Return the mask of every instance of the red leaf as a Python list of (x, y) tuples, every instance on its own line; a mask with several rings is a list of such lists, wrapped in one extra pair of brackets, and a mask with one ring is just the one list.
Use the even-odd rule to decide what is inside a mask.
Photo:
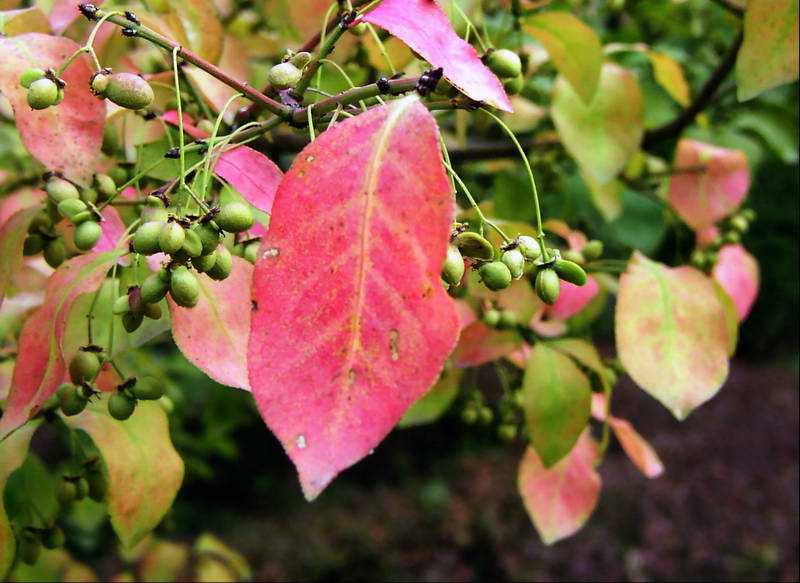
[(594, 298), (597, 294), (599, 290), (599, 285), (594, 277), (588, 276), (587, 283), (582, 286), (578, 286), (565, 281), (561, 281), (561, 291), (556, 302), (551, 306), (547, 310), (551, 316), (557, 319), (566, 320), (581, 312)]
[(107, 271), (123, 251), (117, 251), (112, 253), (92, 253), (79, 256), (69, 261), (56, 270), (49, 280), (44, 304), (28, 320), (22, 330), (12, 384), (5, 414), (0, 420), (0, 440), (29, 419), (55, 391), (65, 376), (65, 366), (61, 351), (61, 343), (72, 304), (81, 294), (96, 290), (105, 278)]
[(446, 15), (433, 0), (383, 0), (376, 8), (365, 15), (364, 20), (385, 29), (405, 43), (434, 67), (443, 69), (444, 77), (453, 85), (473, 100), (486, 103), (507, 112), (514, 110), (499, 80), (482, 62), (474, 48), (455, 33)]
[(251, 304), (250, 291), (253, 269), (250, 262), (235, 256), (232, 274), (225, 281), (217, 282), (204, 275), (199, 276), (201, 294), (198, 304), (192, 309), (178, 307), (170, 298), (169, 303), (174, 340), (186, 358), (220, 384), (250, 390), (247, 363), (248, 338), (250, 333), (250, 322)]
[(251, 204), (258, 209), (267, 213), (271, 213), (276, 192), (280, 183), (283, 178), (283, 174), (276, 164), (265, 155), (246, 146), (241, 146), (224, 153), (220, 156), (214, 168), (217, 175), (224, 179)]
[(527, 448), (519, 468), (518, 487), (526, 508), (540, 536), (545, 544), (549, 545), (574, 534), (581, 529), (593, 512), (598, 500), (602, 484), (601, 479), (595, 470), (595, 466), (599, 459), (597, 445), (586, 430), (568, 456), (549, 469), (545, 469), (540, 459), (531, 446)]
[[(670, 183), (669, 201), (680, 217), (696, 231), (710, 226), (734, 212), (745, 198), (750, 186), (750, 175), (746, 155), (741, 151), (726, 149), (687, 139), (683, 139), (679, 142), (674, 164), (676, 168), (682, 168), (688, 170), (672, 176)], [(689, 171), (699, 167), (706, 167), (701, 171)]]
[[(84, 55), (75, 60), (63, 76), (67, 84), (64, 101), (60, 104), (41, 111), (32, 110), (26, 103), (26, 90), (19, 85), (19, 79), (22, 72), (32, 66), (57, 69), (79, 47), (75, 42), (67, 38), (32, 33), (6, 39), (0, 37), (0, 54), (4, 55), (0, 71), (0, 91), (11, 101), (15, 114), (17, 128), (24, 144), (29, 151), (50, 170), (62, 172), (66, 178), (87, 186), (94, 173), (102, 142), (105, 119), (105, 103), (93, 96), (89, 88), (89, 78), (91, 74), (88, 57)], [(65, 136), (69, 143), (65, 144)]]
[(24, 189), (15, 192), (3, 198), (0, 204), (0, 227), (20, 210), (26, 209), (38, 205), (45, 199), (46, 195), (42, 189)]
[[(78, 6), (81, 3), (77, 0), (55, 0), (49, 14), (49, 19), (54, 33), (59, 35), (65, 30), (77, 19), (81, 16)], [(96, 6), (101, 6), (104, 0), (96, 0), (92, 3)]]
[(713, 270), (713, 277), (733, 300), (740, 323), (746, 318), (758, 295), (760, 278), (758, 261), (740, 245), (726, 245), (719, 251), (719, 259)]
[(38, 212), (38, 208), (31, 207), (21, 210), (0, 226), (0, 256), (2, 260), (0, 264), (0, 307), (5, 297), (5, 293), (12, 277), (22, 264), (23, 260), (23, 247), (27, 234), (28, 227), (33, 216)]
[(296, 465), (306, 498), (314, 499), (338, 473), (364, 458), (389, 432), (409, 406), (433, 385), (457, 339), (460, 317), (452, 299), (445, 292), (439, 280), (455, 208), (442, 161), (435, 120), (414, 96), (349, 119), (324, 133), (299, 154), (277, 192), (271, 223), (253, 277), (254, 308), (249, 349), (250, 382), (261, 413)]
[(101, 252), (110, 251), (116, 248), (126, 231), (126, 227), (120, 216), (118, 211), (112, 206), (107, 206), (101, 213), (102, 220), (100, 223), (102, 234), (100, 239), (93, 249), (94, 252)]
[(454, 365), (458, 367), (475, 367), (509, 355), (523, 345), (523, 339), (514, 331), (502, 331), (491, 329), (482, 322), (476, 321), (464, 328), (452, 357)]

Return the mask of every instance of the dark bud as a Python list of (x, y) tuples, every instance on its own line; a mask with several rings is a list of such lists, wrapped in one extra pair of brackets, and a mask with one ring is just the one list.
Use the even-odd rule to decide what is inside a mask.
[(344, 14), (339, 24), (344, 28), (348, 28), (354, 25), (358, 15), (356, 11), (351, 11), (345, 14)]
[(386, 94), (390, 92), (391, 88), (389, 81), (386, 77), (380, 77), (376, 83), (377, 87), (381, 94)]
[(98, 7), (91, 3), (82, 3), (78, 7), (82, 15), (89, 20), (96, 20), (97, 18)]
[(135, 24), (140, 24), (140, 22), (137, 16), (131, 11), (125, 11), (125, 18), (129, 21)]
[(443, 74), (443, 68), (439, 68), (437, 69), (432, 69), (425, 72), (419, 78), (416, 88), (417, 92), (422, 96), (426, 96), (435, 90), (436, 87)]
[(128, 37), (133, 37), (137, 36), (138, 32), (135, 29), (131, 28), (123, 28), (122, 31), (122, 35)]
[(144, 120), (149, 121), (153, 120), (157, 117), (155, 112), (151, 110), (145, 110), (140, 113), (140, 115)]
[(169, 149), (165, 152), (164, 157), (168, 159), (176, 159), (180, 158), (180, 153), (179, 148), (175, 147)]

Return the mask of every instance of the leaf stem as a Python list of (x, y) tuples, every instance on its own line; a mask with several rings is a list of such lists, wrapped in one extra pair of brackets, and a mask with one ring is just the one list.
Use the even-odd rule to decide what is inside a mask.
[(481, 234), (483, 231), (483, 225), (487, 225), (497, 232), (506, 243), (512, 242), (512, 239), (505, 234), (501, 228), (492, 221), (486, 218), (479, 206), (471, 194), (467, 186), (450, 165), (443, 161), (445, 168), (449, 171), (451, 175), (457, 182), (465, 194), (472, 207), (476, 212), (481, 222)]

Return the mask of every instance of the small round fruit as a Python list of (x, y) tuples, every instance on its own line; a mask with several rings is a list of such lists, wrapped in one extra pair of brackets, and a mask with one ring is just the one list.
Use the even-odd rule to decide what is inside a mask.
[(535, 285), (536, 293), (543, 302), (549, 305), (554, 304), (558, 299), (560, 292), (560, 280), (557, 273), (551, 268), (540, 269), (537, 275)]
[(529, 236), (522, 235), (522, 236), (517, 237), (517, 242), (518, 248), (527, 260), (534, 261), (541, 255), (541, 249), (537, 240)]
[(153, 273), (146, 277), (140, 288), (140, 297), (142, 302), (146, 304), (155, 304), (161, 301), (166, 295), (169, 289), (169, 282), (164, 280), (158, 273)]
[(253, 213), (248, 205), (238, 202), (234, 202), (227, 204), (221, 208), (219, 214), (215, 217), (214, 222), (223, 230), (232, 233), (238, 233), (250, 229), (254, 223)]
[(30, 256), (37, 254), (44, 249), (47, 240), (40, 234), (35, 233), (27, 236), (23, 244), (23, 255)]
[(216, 263), (217, 253), (216, 251), (212, 251), (210, 254), (195, 258), (192, 259), (192, 266), (200, 273), (205, 273), (212, 269)]
[(515, 313), (507, 310), (503, 310), (500, 315), (499, 327), (503, 329), (512, 329), (517, 327), (518, 323), (518, 319)]
[(45, 188), (49, 198), (57, 205), (64, 200), (71, 199), (80, 199), (80, 194), (76, 186), (70, 182), (61, 178), (56, 177), (49, 180), (46, 185)]
[(293, 56), (289, 61), (295, 66), (302, 70), (311, 60), (312, 58), (312, 54), (306, 51), (301, 51)]
[(69, 367), (69, 372), (72, 382), (76, 384), (93, 381), (97, 376), (100, 371), (101, 365), (100, 361), (96, 353), (81, 350), (77, 352), (70, 362)]
[(38, 560), (41, 554), (41, 543), (37, 537), (33, 538), (23, 537), (20, 543), (17, 551), (20, 561), (28, 565), (34, 565)]
[(46, 72), (39, 68), (31, 68), (24, 70), (20, 77), (20, 84), (23, 88), (28, 89), (31, 85), (34, 82), (44, 78), (46, 76)]
[(202, 254), (202, 242), (198, 234), (194, 230), (184, 230), (185, 239), (181, 249), (191, 258), (198, 257)]
[(108, 483), (101, 469), (97, 468), (87, 472), (86, 478), (89, 485), (89, 497), (96, 502), (102, 502), (106, 496), (108, 488)]
[(478, 410), (474, 407), (467, 407), (462, 410), (461, 414), (461, 418), (462, 422), (468, 425), (474, 425), (478, 420), (479, 414)]
[(136, 407), (136, 400), (122, 393), (119, 392), (112, 394), (108, 401), (108, 411), (112, 418), (123, 421), (131, 417)]
[(513, 248), (504, 252), (501, 257), (501, 261), (507, 266), (511, 273), (513, 279), (518, 279), (522, 277), (525, 266), (525, 257), (521, 251), (517, 248)]
[(182, 266), (173, 270), (170, 281), (170, 294), (175, 303), (183, 307), (192, 307), (196, 305), (199, 300), (199, 284), (196, 277), (186, 267)]
[(121, 321), (126, 332), (131, 333), (135, 332), (141, 325), (143, 321), (144, 317), (143, 313), (137, 313), (129, 312), (122, 315)]
[(162, 314), (161, 307), (157, 304), (144, 304), (143, 315), (150, 319), (157, 320), (161, 318)]
[(520, 57), (513, 51), (506, 49), (499, 49), (491, 52), (486, 59), (486, 63), (490, 70), (498, 76), (502, 78), (511, 78), (516, 77), (521, 74), (522, 68)]
[(488, 326), (492, 328), (495, 328), (499, 326), (501, 319), (501, 311), (494, 309), (489, 309), (484, 312), (482, 318), (483, 322)]
[(165, 253), (172, 254), (180, 250), (185, 240), (185, 233), (183, 228), (177, 223), (173, 222), (169, 222), (162, 225), (159, 232), (158, 241), (160, 249)]
[(216, 259), (213, 267), (206, 272), (213, 279), (219, 281), (226, 279), (232, 271), (233, 261), (231, 254), (224, 246), (219, 246), (216, 252)]
[(77, 496), (77, 487), (74, 481), (64, 479), (60, 483), (57, 489), (56, 494), (58, 500), (60, 504), (65, 506), (73, 502)]
[(151, 195), (147, 197), (145, 206), (142, 208), (141, 217), (143, 223), (152, 222), (158, 222), (163, 223), (167, 221), (169, 217), (169, 214), (164, 203), (160, 198)]
[(57, 526), (46, 529), (42, 534), (42, 543), (44, 547), (51, 550), (63, 547), (66, 541), (66, 538), (63, 530)]
[(27, 96), (27, 102), (30, 107), (35, 110), (42, 110), (55, 105), (58, 98), (59, 89), (57, 84), (52, 80), (48, 78), (42, 78), (31, 83), (28, 89)]
[(740, 215), (745, 218), (749, 222), (754, 222), (757, 218), (757, 213), (752, 209), (748, 208), (740, 211)]
[(72, 416), (80, 414), (85, 408), (87, 404), (87, 400), (84, 399), (79, 395), (77, 387), (70, 385), (70, 389), (62, 391), (59, 397), (59, 405), (62, 412), (65, 416)]
[(488, 425), (493, 421), (494, 417), (494, 413), (490, 407), (482, 406), (479, 410), (479, 420), (481, 424)]
[(465, 267), (464, 260), (459, 250), (456, 246), (451, 244), (448, 247), (446, 256), (442, 271), (442, 279), (449, 285), (456, 286), (460, 284), (465, 272)]
[(80, 191), (80, 199), (88, 204), (88, 203), (95, 204), (99, 198), (99, 194), (97, 190), (93, 188), (85, 188)]
[(75, 230), (74, 237), (74, 243), (76, 248), (82, 251), (87, 251), (93, 248), (99, 240), (102, 235), (102, 230), (99, 224), (93, 221), (86, 221), (78, 225)]
[(724, 244), (738, 244), (741, 240), (741, 234), (737, 231), (727, 231), (722, 237)]
[(498, 427), (498, 436), (502, 441), (507, 442), (511, 442), (516, 438), (517, 434), (517, 427), (512, 424), (503, 424)]
[(203, 246), (202, 255), (207, 255), (213, 252), (218, 247), (220, 239), (220, 233), (218, 229), (209, 223), (205, 223), (203, 224), (198, 224), (192, 228), (199, 236)]
[(583, 255), (587, 260), (592, 261), (599, 259), (603, 254), (604, 250), (604, 246), (602, 241), (596, 240), (589, 240), (582, 250)]
[(113, 74), (108, 78), (108, 83), (102, 95), (110, 101), (121, 107), (132, 110), (139, 110), (150, 106), (154, 99), (154, 93), (152, 88), (146, 80), (135, 74), (122, 72)]
[(109, 84), (110, 75), (104, 72), (97, 72), (91, 77), (90, 84), (91, 91), (96, 95), (100, 96), (104, 96)]
[(42, 210), (35, 214), (28, 226), (28, 233), (40, 233), (44, 231), (49, 231), (53, 225), (53, 221), (46, 210)]
[(57, 206), (59, 214), (63, 217), (69, 220), (80, 213), (86, 211), (88, 208), (85, 202), (79, 199), (70, 198), (60, 201)]
[(275, 65), (271, 68), (268, 75), (268, 81), (275, 89), (282, 90), (288, 89), (294, 87), (299, 82), (302, 77), (302, 71), (290, 62), (286, 62)]
[(258, 252), (260, 244), (256, 241), (247, 244), (244, 249), (243, 258), (252, 264), (256, 264), (258, 257)]
[(483, 264), (479, 269), (479, 273), (482, 281), (487, 288), (493, 291), (498, 291), (506, 288), (512, 283), (512, 274), (508, 267), (501, 261), (494, 261)]
[(45, 246), (43, 255), (46, 262), (50, 267), (57, 268), (66, 260), (66, 248), (62, 239), (60, 237), (49, 241)]
[(488, 261), (494, 258), (494, 249), (491, 243), (486, 239), (477, 233), (468, 231), (458, 234), (453, 242), (460, 251), (463, 256)]
[(161, 231), (166, 224), (162, 222), (151, 221), (140, 225), (134, 234), (132, 241), (134, 250), (138, 253), (146, 255), (151, 255), (161, 251), (159, 240)]
[(524, 78), (521, 74), (514, 77), (503, 80), (503, 85), (504, 89), (508, 95), (515, 95), (520, 94), (526, 84)]
[(579, 265), (585, 264), (586, 259), (582, 252), (571, 249), (569, 249), (562, 252), (561, 255), (562, 258), (570, 261)]
[(553, 268), (560, 279), (578, 286), (583, 286), (587, 281), (587, 275), (583, 268), (575, 262), (564, 259), (558, 259), (554, 262)]
[(89, 486), (88, 481), (82, 477), (76, 481), (76, 499), (79, 500), (85, 499), (89, 493)]
[(690, 263), (698, 269), (703, 270), (706, 268), (707, 259), (706, 255), (704, 251), (700, 249), (695, 249), (692, 253), (690, 257)]
[(164, 394), (164, 389), (161, 383), (156, 378), (148, 376), (137, 379), (137, 383), (133, 386), (132, 391), (135, 397), (142, 400), (159, 400)]
[(113, 178), (106, 174), (96, 174), (94, 178), (95, 185), (99, 196), (104, 200), (108, 199), (116, 193), (116, 184)]

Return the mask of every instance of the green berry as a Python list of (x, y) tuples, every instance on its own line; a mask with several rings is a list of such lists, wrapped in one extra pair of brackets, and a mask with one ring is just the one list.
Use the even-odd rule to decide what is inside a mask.
[(81, 477), (75, 482), (76, 486), (76, 499), (81, 500), (85, 499), (89, 493), (89, 486), (88, 482), (85, 478)]
[(48, 265), (54, 268), (58, 268), (66, 259), (66, 248), (62, 239), (60, 237), (49, 241), (45, 246), (43, 255), (45, 260)]
[(57, 97), (53, 105), (59, 105), (64, 100), (65, 96), (65, 92), (63, 88), (64, 87), (59, 87), (58, 90)]
[(102, 470), (98, 468), (87, 472), (86, 478), (89, 485), (89, 497), (96, 502), (102, 502), (106, 496), (108, 488), (108, 483)]
[(30, 256), (37, 254), (44, 249), (47, 240), (42, 235), (34, 233), (27, 236), (23, 244), (23, 255)]
[(175, 269), (172, 273), (170, 281), (170, 294), (175, 303), (183, 307), (192, 307), (196, 305), (199, 300), (200, 293), (198, 280), (186, 267), (182, 266)]
[(82, 251), (87, 251), (93, 248), (99, 240), (102, 235), (102, 230), (99, 224), (93, 221), (86, 221), (78, 225), (75, 230), (74, 237), (74, 243), (76, 248)]
[(581, 252), (570, 249), (562, 252), (560, 256), (564, 259), (580, 265), (584, 264), (586, 260), (584, 255)]
[(34, 533), (34, 536), (30, 537), (23, 536), (17, 551), (20, 561), (29, 565), (34, 565), (38, 560), (41, 554), (41, 543)]
[(500, 313), (499, 328), (506, 329), (512, 329), (517, 327), (518, 323), (518, 319), (515, 313), (507, 310), (505, 310)]
[(461, 415), (462, 422), (468, 425), (471, 425), (477, 422), (479, 414), (477, 409), (473, 407), (467, 407), (462, 410)]
[(112, 418), (123, 421), (131, 417), (136, 407), (136, 400), (120, 392), (112, 394), (108, 401), (108, 411)]
[(110, 75), (104, 72), (97, 72), (91, 77), (90, 84), (91, 89), (94, 94), (100, 96), (104, 96), (109, 84)]
[(527, 260), (534, 261), (541, 255), (541, 249), (537, 240), (529, 236), (522, 235), (517, 237), (516, 241), (519, 249)]
[(301, 51), (292, 57), (289, 62), (295, 66), (302, 70), (311, 60), (312, 58), (312, 54), (306, 51)]
[(587, 260), (592, 261), (596, 260), (602, 257), (604, 250), (604, 246), (602, 241), (596, 240), (589, 240), (582, 250), (583, 255)]
[(498, 76), (502, 78), (511, 78), (519, 76), (522, 70), (522, 66), (520, 58), (515, 52), (507, 49), (499, 49), (491, 52), (486, 59), (486, 63), (490, 70)]
[(93, 188), (83, 188), (80, 193), (80, 199), (88, 204), (95, 204), (99, 197), (98, 191)]
[(739, 214), (746, 220), (751, 223), (756, 220), (757, 216), (756, 212), (752, 209), (742, 209)]
[(254, 216), (249, 206), (243, 203), (237, 202), (227, 204), (221, 208), (219, 214), (215, 217), (214, 221), (222, 230), (233, 233), (238, 233), (247, 230), (253, 226), (254, 222)]
[(87, 400), (82, 398), (78, 392), (78, 387), (69, 384), (69, 388), (61, 391), (59, 395), (59, 405), (62, 412), (65, 416), (72, 416), (80, 414), (85, 408), (87, 404)]
[(45, 188), (49, 198), (57, 205), (64, 200), (71, 199), (80, 199), (80, 194), (76, 186), (70, 182), (61, 178), (56, 177), (49, 180), (46, 185)]
[(124, 294), (116, 299), (113, 305), (112, 310), (113, 314), (118, 315), (122, 315), (131, 311), (130, 299), (128, 294)]
[(216, 259), (213, 267), (206, 272), (212, 279), (220, 281), (226, 279), (232, 271), (233, 261), (231, 254), (224, 246), (219, 246), (216, 252)]
[(68, 505), (74, 501), (77, 497), (77, 487), (74, 481), (63, 479), (59, 485), (56, 493), (59, 503), (64, 506)]
[(482, 406), (478, 412), (478, 418), (481, 424), (488, 425), (492, 422), (494, 418), (494, 414), (491, 408), (486, 406)]
[(32, 83), (41, 79), (45, 78), (46, 74), (44, 70), (37, 68), (29, 68), (22, 73), (20, 77), (20, 84), (23, 88), (28, 89)]
[(706, 255), (704, 251), (700, 249), (695, 249), (692, 253), (690, 257), (690, 263), (698, 269), (703, 270), (706, 268), (707, 263), (707, 259)]
[(57, 206), (59, 214), (63, 217), (69, 220), (72, 220), (74, 216), (78, 215), (79, 213), (87, 211), (88, 208), (85, 202), (79, 199), (70, 198), (60, 201)]
[(554, 264), (553, 268), (560, 279), (578, 286), (583, 286), (587, 281), (587, 275), (583, 268), (575, 262), (564, 259), (557, 259)]
[(516, 438), (517, 434), (517, 427), (512, 424), (503, 424), (498, 427), (498, 436), (502, 441), (507, 442), (511, 442)]
[(63, 530), (57, 526), (46, 529), (42, 534), (42, 543), (44, 547), (51, 550), (63, 547), (66, 541), (66, 538)]
[(138, 313), (128, 312), (123, 314), (121, 320), (124, 328), (128, 333), (132, 333), (136, 331), (141, 325), (143, 321), (144, 317), (143, 313)]
[(448, 247), (446, 256), (442, 271), (442, 279), (449, 285), (455, 286), (459, 285), (465, 272), (464, 260), (459, 250), (456, 246), (451, 244)]
[(497, 328), (500, 324), (501, 318), (502, 316), (500, 311), (495, 309), (489, 309), (484, 312), (482, 318), (483, 322), (488, 326), (492, 328)]
[(142, 208), (141, 217), (143, 223), (152, 222), (158, 222), (163, 223), (167, 221), (169, 217), (169, 214), (163, 201), (159, 198), (151, 195), (146, 198), (146, 205)]
[(507, 79), (503, 80), (503, 87), (508, 95), (516, 95), (522, 92), (525, 85), (525, 80), (521, 74)]
[(146, 304), (155, 304), (161, 301), (166, 295), (169, 289), (169, 282), (164, 280), (159, 273), (153, 273), (146, 277), (140, 288), (140, 293), (141, 301)]
[(146, 376), (137, 380), (136, 384), (133, 386), (132, 391), (135, 397), (141, 400), (159, 400), (164, 394), (164, 389), (161, 383), (153, 377)]
[(202, 248), (203, 250), (202, 242), (198, 234), (194, 230), (184, 230), (185, 239), (181, 249), (191, 258), (198, 257), (202, 254)]
[(138, 227), (132, 239), (133, 248), (138, 253), (146, 255), (151, 255), (160, 252), (161, 248), (159, 242), (161, 230), (166, 224), (162, 222), (151, 221), (144, 223)]
[(94, 178), (95, 186), (99, 197), (106, 200), (115, 194), (117, 189), (116, 184), (113, 178), (106, 174), (96, 174)]
[(521, 251), (517, 248), (513, 248), (504, 252), (501, 257), (501, 261), (507, 266), (511, 273), (513, 279), (518, 279), (522, 277), (525, 265), (525, 257)]
[(491, 243), (486, 239), (477, 233), (467, 231), (457, 235), (453, 242), (460, 251), (463, 256), (487, 261), (494, 258), (494, 249)]
[(537, 273), (535, 285), (536, 293), (543, 302), (549, 305), (555, 304), (560, 294), (560, 282), (558, 274), (551, 268), (543, 268)]
[(282, 90), (288, 89), (294, 87), (299, 82), (302, 77), (302, 71), (290, 62), (286, 62), (275, 65), (271, 68), (268, 75), (268, 81), (275, 89)]
[(35, 110), (42, 110), (55, 105), (58, 99), (59, 89), (57, 84), (52, 80), (48, 78), (42, 78), (31, 83), (28, 89), (27, 96), (27, 102), (30, 107)]
[(216, 227), (209, 223), (204, 223), (196, 225), (192, 228), (199, 236), (203, 246), (202, 255), (207, 255), (213, 252), (218, 247), (220, 239), (220, 232)]
[(150, 319), (157, 320), (161, 318), (162, 314), (161, 307), (157, 304), (144, 304), (143, 315)]
[(259, 242), (251, 242), (245, 246), (243, 258), (249, 262), (254, 265), (257, 261), (258, 257), (258, 253), (260, 245)]
[(109, 76), (107, 85), (101, 94), (110, 101), (121, 107), (132, 110), (137, 110), (149, 107), (152, 103), (154, 99), (154, 93), (152, 88), (146, 80), (135, 74), (122, 72), (124, 73), (116, 73)]
[(511, 284), (512, 278), (511, 270), (501, 261), (493, 261), (483, 264), (479, 269), (479, 273), (482, 281), (487, 288), (493, 291), (501, 290), (506, 288)]
[(724, 234), (722, 238), (724, 244), (738, 244), (741, 240), (741, 236), (739, 232), (735, 231), (729, 231)]
[(42, 210), (34, 215), (29, 224), (28, 233), (39, 233), (43, 231), (49, 231), (53, 225), (53, 219), (51, 218), (46, 210)]
[(161, 226), (158, 238), (159, 247), (164, 253), (171, 254), (175, 253), (182, 248), (185, 238), (185, 233), (183, 228), (178, 223), (172, 222), (167, 222)]
[(192, 259), (192, 266), (200, 273), (205, 273), (212, 269), (216, 263), (217, 253), (216, 251), (212, 251), (210, 254), (195, 258)]
[(94, 380), (100, 372), (101, 364), (97, 354), (93, 352), (81, 351), (77, 352), (70, 362), (69, 367), (70, 377), (73, 383), (78, 384), (86, 382), (90, 382)]

